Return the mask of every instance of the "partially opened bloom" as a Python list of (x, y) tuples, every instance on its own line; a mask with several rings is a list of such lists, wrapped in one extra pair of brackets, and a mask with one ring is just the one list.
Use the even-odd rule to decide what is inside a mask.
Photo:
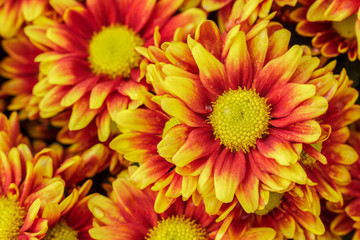
[(76, 1), (54, 0), (49, 3), (63, 19), (62, 23), (57, 22), (44, 18), (25, 28), (25, 32), (33, 43), (47, 50), (35, 59), (40, 62), (40, 71), (44, 76), (34, 88), (34, 94), (42, 99), (39, 104), (40, 116), (44, 118), (50, 118), (66, 110), (72, 112), (67, 125), (71, 131), (83, 129), (93, 120), (97, 123), (99, 140), (107, 141), (111, 131), (111, 123), (116, 112), (129, 108), (135, 108), (141, 104), (136, 91), (146, 89), (147, 85), (137, 82), (141, 77), (139, 67), (142, 57), (134, 49), (139, 46), (148, 46), (154, 44), (153, 36), (155, 29), (161, 33), (164, 41), (180, 38), (192, 32), (195, 26), (206, 18), (205, 12), (199, 9), (191, 9), (179, 14), (175, 14), (183, 1), (171, 1), (167, 0), (159, 1), (152, 0), (114, 1), (89, 0), (83, 3)]
[(42, 170), (33, 161), (33, 157), (31, 152), (27, 145), (20, 144), (15, 147), (12, 147), (8, 152), (0, 151), (0, 210), (1, 214), (0, 223), (0, 235), (2, 239), (41, 239), (45, 234), (48, 228), (47, 220), (41, 217), (41, 213), (46, 205), (52, 203), (58, 203), (61, 199), (63, 195), (65, 184), (61, 178), (48, 177), (38, 172)]
[(335, 57), (340, 54), (347, 53), (349, 60), (354, 61), (360, 57), (360, 49), (358, 46), (360, 42), (360, 2), (352, 0), (336, 0), (332, 1), (316, 0), (301, 0), (302, 6), (292, 12), (291, 15), (292, 19), (297, 22), (296, 31), (303, 36), (312, 37), (312, 45), (316, 48), (320, 48), (321, 54), (327, 57)]
[(47, 205), (42, 213), (42, 217), (48, 220), (49, 229), (46, 233), (44, 240), (62, 239), (71, 240), (88, 240), (92, 239), (89, 234), (88, 230), (92, 227), (92, 215), (88, 208), (88, 202), (91, 197), (88, 193), (93, 183), (89, 180), (82, 185), (79, 189), (73, 189), (71, 193), (59, 203), (52, 203)]
[(102, 239), (110, 240), (114, 239), (131, 240), (156, 239), (180, 239), (184, 240), (203, 239), (220, 239), (228, 239), (228, 234), (221, 230), (222, 222), (215, 222), (217, 215), (211, 216), (205, 213), (203, 203), (195, 204), (191, 200), (184, 202), (179, 199), (166, 211), (162, 214), (158, 214), (153, 210), (156, 193), (148, 189), (141, 190), (125, 179), (119, 178), (113, 182), (113, 191), (110, 198), (99, 195), (92, 197), (89, 201), (88, 206), (94, 217), (94, 227), (88, 231), (93, 239)]
[(0, 2), (0, 36), (4, 38), (10, 38), (17, 34), (23, 25), (24, 21), (29, 22), (40, 16), (43, 13), (49, 8), (48, 4), (48, 0), (6, 0)]
[[(198, 192), (202, 195), (208, 213), (215, 214), (222, 204), (232, 202), (235, 196), (246, 212), (254, 212), (259, 206), (260, 189), (277, 192), (283, 192), (293, 187), (294, 183), (303, 184), (308, 182), (307, 176), (299, 161), (298, 145), (316, 142), (322, 134), (322, 130), (316, 118), (325, 113), (328, 106), (327, 100), (316, 93), (317, 89), (310, 81), (320, 76), (312, 73), (318, 67), (319, 59), (303, 54), (303, 49), (296, 45), (288, 49), (290, 33), (279, 25), (265, 20), (259, 22), (247, 32), (242, 31), (238, 25), (222, 38), (218, 29), (212, 21), (206, 21), (197, 28), (194, 39), (188, 38), (187, 43), (177, 42), (164, 44), (163, 49), (148, 47), (148, 55), (153, 63), (147, 67), (147, 80), (153, 84), (157, 96), (153, 97), (153, 102), (147, 104), (148, 109), (127, 110), (117, 115), (116, 123), (125, 133), (114, 139), (110, 146), (114, 149), (127, 152), (124, 156), (132, 161), (139, 157), (140, 168), (133, 174), (138, 176), (135, 182), (141, 187), (154, 183), (153, 189), (170, 188), (165, 196), (172, 195), (172, 189), (179, 189), (177, 193), (188, 194)], [(174, 178), (173, 172), (192, 179), (189, 186), (182, 178)], [(137, 148), (143, 144), (149, 146)], [(154, 149), (159, 155), (153, 155)]]

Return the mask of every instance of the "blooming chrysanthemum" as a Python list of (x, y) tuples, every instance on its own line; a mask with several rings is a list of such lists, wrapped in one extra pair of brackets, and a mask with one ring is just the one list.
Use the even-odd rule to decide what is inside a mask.
[[(124, 157), (132, 161), (139, 159), (140, 167), (134, 175), (138, 177), (134, 180), (140, 188), (155, 183), (153, 189), (169, 188), (164, 196), (172, 196), (193, 193), (197, 190), (203, 196), (208, 213), (215, 214), (222, 204), (232, 202), (235, 196), (247, 212), (254, 212), (259, 206), (260, 188), (276, 192), (282, 192), (292, 188), (294, 183), (305, 184), (308, 180), (305, 172), (299, 162), (298, 144), (317, 142), (323, 130), (315, 119), (326, 112), (329, 103), (325, 98), (316, 94), (316, 86), (309, 82), (320, 75), (313, 74), (319, 63), (319, 59), (303, 54), (302, 48), (296, 45), (288, 49), (290, 33), (278, 24), (264, 20), (256, 24), (252, 29), (245, 33), (236, 26), (223, 39), (219, 34), (219, 30), (213, 22), (207, 20), (197, 28), (194, 39), (188, 38), (187, 43), (175, 42), (163, 45), (163, 49), (148, 48), (148, 55), (154, 64), (148, 66), (147, 78), (153, 85), (157, 95), (151, 99), (155, 101), (147, 104), (148, 109), (127, 110), (117, 115), (116, 123), (125, 133), (114, 139), (110, 146), (114, 149), (126, 152)], [(175, 178), (174, 172), (191, 180), (184, 182), (183, 178)], [(159, 154), (153, 155), (154, 149)]]
[(38, 17), (49, 8), (48, 4), (48, 0), (6, 0), (0, 2), (0, 36), (4, 38), (10, 38), (17, 34), (23, 23), (25, 21), (29, 22), (33, 20)]
[(8, 55), (0, 63), (0, 75), (5, 78), (10, 79), (2, 84), (0, 92), (14, 97), (11, 102), (7, 107), (7, 110), (12, 111), (16, 111), (21, 110), (20, 117), (22, 119), (26, 118), (33, 119), (38, 117), (38, 107), (34, 105), (38, 102), (32, 103), (35, 99), (32, 93), (33, 88), (38, 81), (39, 73), (39, 64), (34, 61), (35, 57), (43, 51), (32, 44), (22, 31), (14, 37), (10, 39), (6, 39), (1, 42), (4, 50)]
[(48, 228), (47, 220), (41, 217), (41, 213), (47, 204), (58, 203), (61, 199), (63, 195), (65, 185), (63, 179), (49, 177), (43, 173), (43, 169), (33, 161), (32, 155), (29, 148), (24, 143), (12, 148), (7, 152), (0, 150), (0, 210), (1, 214), (0, 221), (0, 238), (12, 240), (19, 239), (41, 239), (45, 234)]
[(58, 0), (53, 0), (49, 3), (63, 19), (62, 23), (55, 22), (44, 18), (25, 28), (25, 32), (33, 43), (41, 46), (47, 50), (35, 59), (40, 63), (40, 71), (44, 76), (34, 88), (34, 94), (42, 99), (39, 104), (40, 116), (46, 118), (52, 117), (67, 109), (72, 112), (67, 124), (71, 131), (83, 129), (94, 119), (98, 128), (98, 136), (101, 141), (106, 141), (110, 135), (111, 123), (117, 111), (128, 108), (135, 108), (142, 103), (136, 94), (138, 90), (148, 88), (143, 84), (138, 82), (140, 75), (139, 64), (142, 58), (134, 49), (139, 46), (147, 46), (158, 43), (153, 40), (154, 31), (158, 31), (162, 34), (163, 40), (179, 39), (192, 32), (195, 26), (206, 18), (206, 13), (199, 9), (191, 9), (176, 15), (175, 13), (182, 4), (182, 0), (174, 1), (167, 0), (159, 1), (151, 0), (119, 1), (111, 0), (107, 1), (95, 0), (89, 0), (85, 2)]
[[(349, 184), (351, 180), (350, 174), (347, 167), (352, 164), (357, 160), (358, 156), (355, 150), (345, 142), (349, 139), (349, 132), (348, 125), (360, 118), (360, 106), (354, 104), (358, 97), (358, 91), (351, 87), (352, 82), (346, 74), (346, 72), (344, 68), (339, 75), (335, 75), (336, 83), (331, 73), (326, 73), (320, 78), (312, 82), (318, 89), (318, 93), (325, 97), (329, 102), (328, 109), (326, 113), (317, 119), (321, 124), (323, 131), (322, 137), (317, 141), (311, 144), (304, 144), (300, 157), (300, 161), (306, 170), (309, 179), (315, 183), (315, 187), (319, 195), (332, 202), (342, 202), (342, 196), (339, 187)], [(326, 85), (335, 86), (327, 90)], [(330, 82), (334, 82), (331, 84), (323, 84)], [(327, 70), (332, 71), (333, 67)]]
[[(351, 183), (341, 189), (346, 200), (344, 206), (341, 208), (334, 208), (330, 207), (330, 209), (338, 213), (338, 215), (333, 220), (331, 224), (331, 231), (335, 234), (339, 236), (343, 236), (355, 230), (352, 240), (356, 240), (360, 239), (360, 176), (360, 158), (358, 158), (355, 164), (351, 165), (350, 171), (352, 179)], [(360, 156), (360, 134), (359, 129), (355, 129), (351, 131), (349, 140), (349, 144), (354, 147), (354, 148)]]
[(88, 208), (88, 202), (92, 195), (87, 195), (90, 189), (92, 184), (91, 180), (87, 180), (79, 189), (73, 189), (70, 195), (65, 198), (59, 204), (55, 203), (48, 204), (45, 208), (42, 214), (42, 217), (48, 220), (48, 224), (49, 228), (44, 239), (45, 240), (63, 239), (70, 240), (90, 240), (92, 239), (87, 231), (92, 227), (92, 215)]
[[(191, 200), (185, 202), (179, 199), (166, 211), (162, 214), (158, 214), (153, 210), (156, 194), (148, 188), (140, 190), (127, 180), (122, 178), (119, 178), (113, 182), (113, 191), (109, 198), (99, 195), (92, 197), (89, 201), (89, 208), (94, 216), (94, 227), (89, 231), (92, 238), (97, 239), (121, 239), (125, 240), (160, 239), (180, 239), (184, 240), (203, 239), (229, 239), (222, 222), (215, 222), (217, 215), (211, 216), (205, 213), (203, 203), (196, 204)], [(272, 230), (267, 228), (258, 228), (244, 233), (245, 239), (250, 239), (257, 232), (265, 234), (274, 234)]]
[(332, 1), (316, 0), (300, 0), (303, 6), (300, 7), (292, 12), (291, 15), (292, 19), (297, 22), (296, 31), (301, 35), (309, 37), (313, 37), (312, 44), (315, 48), (320, 48), (321, 54), (327, 57), (335, 57), (343, 53), (347, 53), (349, 60), (354, 61), (360, 58), (360, 50), (358, 46), (360, 42), (360, 2), (352, 0), (336, 0)]
[[(243, 233), (248, 229), (255, 227), (267, 227), (273, 229), (276, 233), (275, 239), (315, 239), (315, 236), (322, 236), (325, 232), (325, 227), (320, 218), (320, 214), (321, 210), (320, 205), (320, 200), (314, 187), (305, 185), (297, 185), (289, 191), (282, 193), (273, 192), (265, 193), (262, 197), (262, 208), (257, 210), (253, 213), (248, 214), (237, 204), (231, 204), (228, 209), (224, 208), (218, 220), (220, 220), (226, 217), (226, 221), (231, 221), (228, 232), (232, 239), (240, 239)], [(256, 239), (271, 239), (269, 238), (265, 238), (259, 233)]]

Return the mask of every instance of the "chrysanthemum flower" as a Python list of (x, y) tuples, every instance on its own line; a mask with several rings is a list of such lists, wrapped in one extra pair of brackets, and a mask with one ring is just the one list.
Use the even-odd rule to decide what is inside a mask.
[(312, 42), (313, 46), (321, 49), (321, 54), (327, 57), (335, 57), (340, 54), (347, 53), (349, 60), (354, 61), (360, 57), (360, 50), (358, 46), (360, 42), (360, 11), (359, 13), (360, 2), (351, 0), (336, 0), (332, 1), (316, 0), (303, 0), (298, 2), (300, 2), (304, 5), (293, 11), (291, 14), (292, 19), (298, 22), (296, 30), (302, 36), (313, 37)]
[(2, 41), (3, 50), (9, 55), (0, 62), (0, 75), (5, 78), (10, 79), (1, 85), (1, 92), (10, 96), (14, 96), (7, 108), (10, 111), (16, 111), (20, 110), (20, 118), (22, 119), (26, 118), (33, 119), (38, 117), (38, 107), (34, 106), (37, 102), (33, 103), (34, 99), (32, 92), (33, 88), (38, 81), (39, 73), (39, 64), (34, 61), (35, 57), (43, 51), (32, 44), (22, 31), (14, 37), (10, 39), (6, 39)]
[[(343, 236), (355, 230), (352, 240), (356, 240), (360, 239), (360, 176), (360, 158), (358, 158), (356, 163), (351, 166), (350, 171), (352, 179), (351, 183), (341, 189), (346, 200), (344, 206), (341, 208), (334, 208), (329, 208), (339, 214), (333, 220), (330, 226), (333, 233), (339, 236)], [(349, 140), (349, 144), (354, 147), (354, 148), (360, 156), (360, 134), (359, 129), (355, 129), (351, 131)]]
[[(100, 195), (95, 196), (90, 199), (88, 205), (90, 210), (94, 216), (94, 227), (89, 231), (92, 238), (97, 239), (121, 239), (125, 240), (160, 239), (181, 239), (185, 240), (202, 239), (229, 239), (222, 222), (215, 222), (217, 215), (211, 216), (206, 214), (202, 203), (196, 204), (191, 200), (184, 202), (179, 199), (166, 211), (162, 214), (158, 214), (153, 210), (156, 194), (148, 188), (140, 190), (127, 180), (120, 178), (113, 182), (113, 192), (110, 199)], [(246, 239), (251, 239), (257, 232), (267, 234), (274, 234), (272, 230), (267, 228), (257, 228), (245, 233)]]
[(25, 144), (21, 144), (16, 147), (11, 148), (8, 153), (0, 150), (0, 210), (1, 214), (0, 221), (0, 233), (1, 239), (41, 239), (45, 234), (48, 228), (47, 220), (41, 217), (41, 213), (47, 204), (58, 203), (61, 199), (63, 195), (65, 185), (62, 179), (49, 177), (42, 173), (42, 169), (37, 165), (33, 161), (32, 155), (29, 148)]
[(179, 14), (174, 14), (183, 2), (166, 0), (160, 1), (151, 0), (119, 1), (111, 0), (107, 1), (95, 0), (89, 0), (83, 3), (76, 1), (53, 0), (49, 2), (55, 10), (63, 19), (62, 24), (44, 18), (25, 28), (25, 32), (34, 43), (42, 46), (48, 50), (35, 59), (40, 62), (41, 74), (46, 75), (34, 88), (34, 94), (42, 99), (39, 104), (41, 118), (50, 118), (67, 109), (71, 109), (71, 116), (67, 123), (71, 131), (84, 129), (94, 118), (97, 124), (99, 140), (103, 141), (107, 140), (110, 134), (110, 127), (116, 111), (128, 108), (135, 108), (141, 104), (136, 92), (141, 89), (146, 89), (145, 85), (138, 82), (140, 75), (139, 64), (142, 58), (134, 49), (139, 46), (148, 46), (154, 44), (153, 35), (156, 28), (161, 33), (164, 40), (178, 39), (192, 32), (195, 26), (206, 18), (206, 13), (199, 9), (191, 9)]
[(38, 17), (45, 11), (49, 8), (48, 4), (48, 0), (4, 0), (0, 2), (0, 36), (4, 38), (10, 38), (17, 34), (17, 33), (23, 24), (24, 21), (30, 22), (31, 21)]
[[(360, 118), (360, 106), (354, 104), (358, 97), (358, 91), (351, 87), (352, 82), (346, 74), (345, 68), (339, 75), (336, 75), (336, 82), (327, 86), (335, 86), (329, 89), (323, 88), (324, 83), (334, 81), (332, 74), (326, 74), (311, 83), (318, 87), (318, 93), (325, 97), (329, 102), (328, 109), (326, 113), (318, 118), (323, 130), (322, 136), (318, 141), (311, 144), (304, 144), (300, 157), (300, 161), (306, 170), (309, 179), (315, 183), (315, 187), (319, 195), (332, 202), (342, 202), (342, 196), (339, 187), (349, 184), (351, 180), (350, 174), (347, 167), (352, 164), (357, 160), (358, 156), (355, 150), (345, 142), (349, 139), (349, 132), (348, 125)], [(332, 71), (333, 67), (327, 70)]]
[(91, 197), (91, 195), (87, 196), (92, 184), (91, 180), (89, 180), (83, 184), (80, 189), (73, 189), (70, 195), (65, 198), (58, 204), (56, 203), (48, 204), (45, 208), (42, 214), (42, 217), (48, 220), (49, 228), (44, 239), (45, 240), (63, 239), (70, 240), (88, 240), (92, 239), (87, 231), (92, 227), (92, 215), (88, 208), (88, 201)]
[[(141, 166), (135, 174), (138, 186), (143, 187), (156, 182), (153, 188), (158, 190), (169, 187), (165, 196), (194, 193), (197, 189), (204, 199), (208, 213), (215, 214), (222, 204), (232, 202), (235, 196), (247, 212), (254, 212), (259, 206), (260, 188), (276, 192), (286, 191), (292, 187), (294, 183), (305, 184), (308, 180), (305, 172), (299, 162), (297, 144), (312, 143), (318, 140), (322, 132), (320, 125), (315, 119), (326, 112), (328, 104), (325, 98), (316, 94), (316, 86), (310, 83), (317, 74), (312, 75), (319, 64), (319, 59), (303, 54), (302, 48), (296, 45), (288, 49), (290, 33), (278, 24), (263, 20), (256, 24), (252, 29), (245, 33), (236, 26), (222, 39), (214, 22), (206, 21), (197, 28), (194, 39), (189, 37), (187, 43), (176, 42), (163, 44), (163, 49), (151, 47), (148, 50), (149, 59), (156, 64), (148, 65), (147, 81), (151, 81), (158, 96), (153, 97), (154, 102), (146, 104), (149, 109), (128, 110), (118, 114), (116, 121), (120, 128), (127, 132), (114, 139), (110, 146), (114, 149), (127, 152), (124, 157), (132, 161), (137, 158)], [(175, 178), (173, 172), (190, 179), (190, 182), (184, 182), (183, 178)], [(154, 149), (159, 155), (153, 155)]]
[[(320, 218), (320, 201), (318, 196), (314, 187), (303, 185), (301, 186), (297, 185), (288, 192), (282, 193), (271, 192), (263, 195), (263, 204), (262, 209), (258, 209), (253, 213), (248, 214), (241, 209), (237, 204), (234, 208), (233, 203), (228, 209), (224, 208), (218, 220), (220, 220), (226, 217), (227, 221), (231, 221), (228, 232), (232, 239), (240, 239), (243, 233), (248, 229), (255, 227), (268, 227), (274, 229), (276, 232), (276, 239), (315, 239), (315, 236), (322, 236), (325, 232), (325, 227)], [(259, 233), (256, 239), (266, 239)]]

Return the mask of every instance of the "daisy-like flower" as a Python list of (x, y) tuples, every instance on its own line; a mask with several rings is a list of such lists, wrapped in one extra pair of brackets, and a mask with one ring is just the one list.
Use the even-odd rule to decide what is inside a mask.
[[(350, 171), (352, 179), (351, 183), (344, 187), (342, 189), (343, 194), (346, 201), (342, 208), (331, 206), (330, 205), (330, 209), (338, 214), (333, 220), (330, 226), (331, 231), (335, 234), (339, 236), (343, 236), (355, 230), (352, 240), (356, 240), (360, 239), (360, 188), (360, 158), (358, 158), (355, 164), (352, 165)], [(360, 134), (359, 129), (353, 129), (350, 134), (349, 143), (357, 152), (360, 156)]]
[(70, 195), (65, 198), (58, 204), (56, 203), (48, 204), (45, 208), (42, 214), (42, 217), (48, 220), (49, 228), (44, 239), (45, 240), (63, 239), (70, 240), (90, 240), (92, 239), (87, 231), (92, 227), (92, 215), (88, 208), (88, 202), (91, 197), (88, 193), (90, 189), (92, 184), (91, 180), (87, 180), (79, 189), (73, 189)]
[(115, 1), (88, 0), (84, 2), (59, 0), (53, 0), (49, 3), (63, 19), (62, 23), (57, 22), (44, 18), (25, 28), (25, 32), (33, 43), (39, 45), (48, 50), (36, 57), (36, 61), (40, 62), (40, 71), (44, 76), (34, 88), (34, 94), (42, 99), (39, 104), (40, 116), (44, 118), (50, 118), (65, 110), (71, 111), (71, 115), (68, 121), (68, 126), (71, 131), (84, 129), (92, 120), (96, 121), (100, 141), (106, 141), (110, 135), (111, 123), (116, 112), (128, 108), (135, 108), (142, 104), (137, 95), (137, 90), (143, 90), (148, 87), (137, 81), (141, 78), (139, 64), (142, 58), (135, 50), (136, 47), (154, 45), (153, 33), (158, 30), (162, 35), (164, 41), (181, 38), (192, 32), (195, 26), (206, 18), (205, 12), (199, 9), (191, 9), (179, 14), (174, 14), (182, 4), (181, 0), (173, 1), (167, 0), (157, 1), (153, 0)]
[(5, 94), (10, 96), (14, 96), (7, 108), (10, 111), (20, 111), (20, 118), (23, 119), (27, 118), (32, 119), (37, 118), (39, 114), (37, 106), (33, 106), (38, 102), (33, 103), (34, 99), (32, 92), (33, 88), (38, 81), (39, 73), (39, 63), (34, 61), (35, 57), (43, 51), (32, 44), (22, 31), (11, 39), (6, 39), (2, 41), (2, 46), (7, 55), (0, 63), (0, 75), (5, 78), (10, 79), (3, 83), (0, 91)]
[[(211, 216), (206, 214), (202, 203), (196, 204), (191, 200), (184, 202), (179, 199), (166, 211), (162, 214), (158, 214), (153, 210), (156, 194), (148, 188), (140, 190), (127, 180), (122, 178), (119, 178), (113, 182), (113, 191), (109, 198), (99, 195), (92, 197), (89, 201), (88, 206), (94, 217), (94, 228), (89, 230), (90, 236), (95, 239), (121, 239), (125, 240), (160, 239), (180, 239), (184, 240), (203, 239), (229, 239), (222, 222), (215, 222), (217, 215)], [(245, 233), (249, 240), (253, 236), (255, 231), (262, 233), (266, 236), (274, 234), (272, 229), (264, 228), (258, 228)]]
[[(199, 192), (204, 199), (208, 213), (215, 214), (222, 204), (232, 202), (235, 196), (246, 212), (255, 212), (259, 205), (260, 189), (281, 192), (291, 189), (294, 183), (303, 184), (307, 183), (307, 176), (299, 161), (298, 144), (312, 143), (318, 140), (322, 132), (320, 125), (315, 119), (326, 112), (328, 104), (325, 98), (316, 94), (316, 86), (309, 82), (317, 75), (313, 74), (319, 63), (319, 59), (303, 54), (303, 49), (296, 45), (288, 49), (290, 33), (279, 24), (263, 20), (246, 33), (236, 26), (222, 39), (214, 22), (206, 21), (197, 28), (194, 39), (188, 37), (187, 44), (178, 42), (163, 45), (164, 49), (148, 49), (150, 60), (156, 64), (148, 65), (147, 81), (151, 81), (157, 94), (153, 99), (153, 110), (140, 109), (136, 110), (128, 110), (118, 114), (116, 121), (120, 128), (130, 131), (114, 139), (110, 145), (114, 150), (128, 148), (125, 158), (131, 159), (137, 155), (141, 159), (137, 182), (139, 187), (156, 182), (152, 189), (161, 189), (170, 185), (167, 196), (175, 189), (180, 193)], [(171, 169), (182, 176), (191, 177), (191, 188), (180, 178), (168, 178)], [(141, 144), (148, 144), (148, 151), (139, 150), (135, 150)], [(153, 142), (157, 143), (155, 150), (159, 155), (146, 154), (154, 150)]]
[(45, 234), (48, 228), (47, 220), (41, 217), (41, 213), (47, 204), (58, 203), (61, 199), (63, 195), (65, 182), (60, 178), (47, 177), (47, 175), (42, 173), (43, 169), (40, 166), (33, 162), (33, 158), (29, 148), (24, 144), (20, 144), (16, 147), (12, 147), (7, 154), (2, 149), (0, 152), (0, 208), (1, 215), (0, 220), (0, 233), (1, 239), (7, 239), (11, 240), (20, 239), (41, 239)]
[(296, 27), (296, 30), (301, 36), (312, 37), (312, 45), (316, 48), (320, 48), (321, 54), (327, 57), (335, 57), (340, 54), (347, 53), (349, 60), (354, 61), (360, 57), (360, 50), (358, 46), (360, 42), (360, 7), (360, 2), (351, 0), (336, 0), (332, 1), (316, 0), (299, 0), (303, 5), (291, 13), (291, 18), (298, 23)]
[(43, 13), (49, 8), (48, 4), (48, 0), (4, 0), (0, 2), (0, 36), (4, 38), (10, 38), (17, 34), (23, 24), (24, 21), (28, 22), (32, 21)]
[[(331, 75), (326, 73), (320, 78), (312, 82), (318, 89), (318, 93), (325, 97), (329, 102), (328, 109), (326, 113), (317, 119), (321, 124), (323, 131), (322, 137), (317, 141), (311, 144), (304, 144), (300, 157), (300, 162), (305, 168), (309, 179), (315, 183), (317, 192), (324, 198), (332, 202), (342, 202), (342, 196), (339, 187), (349, 184), (351, 180), (350, 174), (347, 167), (351, 165), (357, 160), (358, 156), (355, 150), (345, 142), (349, 139), (349, 132), (348, 125), (354, 122), (360, 118), (360, 106), (355, 104), (358, 97), (358, 91), (351, 87), (352, 82), (346, 74), (345, 68), (339, 75), (335, 75), (336, 83)], [(333, 67), (326, 66), (328, 71), (332, 72), (334, 64), (328, 64), (333, 66)], [(322, 87), (327, 85), (333, 87), (329, 89)], [(329, 84), (323, 84), (330, 81), (335, 83)]]

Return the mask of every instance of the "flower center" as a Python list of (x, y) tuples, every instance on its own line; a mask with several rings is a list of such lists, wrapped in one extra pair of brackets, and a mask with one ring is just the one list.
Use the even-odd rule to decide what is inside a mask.
[(341, 36), (347, 39), (352, 39), (356, 38), (355, 29), (355, 22), (357, 18), (357, 15), (355, 14), (356, 15), (352, 15), (345, 19), (341, 21), (336, 21), (332, 22), (332, 26), (339, 34)]
[(186, 218), (183, 216), (171, 216), (170, 218), (164, 219), (159, 221), (157, 227), (155, 227), (148, 232), (146, 239), (149, 240), (205, 240), (207, 234), (205, 229), (203, 228), (192, 219), (190, 218)]
[(17, 201), (1, 196), (0, 197), (0, 239), (16, 240), (18, 239), (19, 231), (22, 226), (24, 223), (24, 219), (26, 214), (25, 210), (21, 207)]
[(270, 191), (269, 200), (264, 209), (260, 210), (256, 210), (255, 213), (255, 214), (260, 215), (265, 215), (269, 213), (272, 210), (280, 205), (283, 195), (283, 193), (271, 192)]
[[(312, 157), (304, 151), (302, 151), (300, 155), (300, 163), (306, 167), (308, 168), (312, 168), (315, 165), (317, 160), (316, 159)], [(320, 143), (311, 144), (311, 146), (317, 150), (319, 152), (321, 152), (322, 148), (322, 142), (318, 142)]]
[(267, 104), (267, 99), (261, 97), (253, 90), (240, 89), (227, 91), (220, 96), (219, 96), (213, 105), (213, 111), (208, 119), (213, 128), (214, 134), (216, 139), (220, 139), (220, 143), (232, 151), (237, 151), (241, 150), (246, 153), (248, 152), (250, 147), (256, 147), (256, 139), (261, 139), (263, 135), (268, 133), (268, 126), (270, 122), (270, 105)]
[(44, 239), (45, 240), (78, 240), (77, 236), (77, 232), (70, 227), (64, 222), (60, 222), (50, 229), (48, 231)]
[(111, 26), (102, 29), (101, 31), (93, 36), (90, 42), (89, 49), (89, 60), (92, 71), (96, 74), (101, 74), (109, 76), (112, 78), (119, 76), (126, 78), (130, 77), (131, 69), (138, 66), (142, 56), (135, 51), (135, 47), (144, 45), (144, 40), (133, 31), (125, 26)]

